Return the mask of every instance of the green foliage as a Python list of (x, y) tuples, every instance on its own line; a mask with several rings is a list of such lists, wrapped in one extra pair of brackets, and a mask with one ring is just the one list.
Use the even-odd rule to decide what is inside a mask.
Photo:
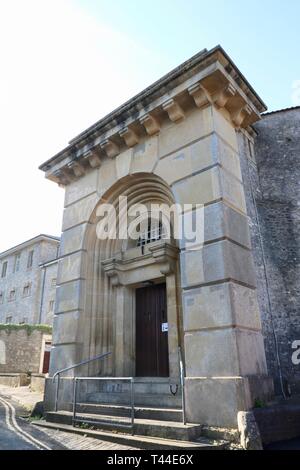
[(92, 427), (87, 423), (79, 423), (78, 426), (79, 428), (84, 429), (89, 429)]
[(33, 423), (32, 422), (44, 420), (43, 417), (43, 415), (39, 414), (37, 414), (33, 416), (30, 416), (26, 418), (29, 423)]
[(77, 427), (81, 429), (94, 430), (95, 430), (95, 427), (92, 425), (88, 423), (81, 422), (77, 424)]
[(258, 398), (256, 398), (254, 402), (254, 408), (264, 408), (266, 405), (266, 403), (262, 400)]
[(28, 335), (30, 335), (35, 331), (40, 331), (47, 334), (52, 334), (52, 327), (48, 325), (36, 324), (38, 325), (26, 324), (0, 324), (0, 331), (4, 331), (8, 333), (9, 334), (13, 331), (17, 331), (26, 330)]

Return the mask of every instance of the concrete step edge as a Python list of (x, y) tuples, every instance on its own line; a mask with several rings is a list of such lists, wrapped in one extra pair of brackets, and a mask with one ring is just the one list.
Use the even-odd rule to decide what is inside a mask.
[(200, 438), (195, 441), (184, 441), (145, 436), (137, 435), (132, 436), (112, 433), (107, 431), (100, 431), (76, 428), (70, 425), (51, 423), (44, 421), (31, 422), (33, 425), (46, 428), (53, 429), (89, 437), (110, 442), (135, 446), (141, 449), (150, 449), (154, 450), (173, 449), (198, 450), (222, 450), (226, 449), (229, 443), (226, 441), (222, 441), (210, 440), (206, 438)]
[[(78, 406), (93, 406), (101, 408), (101, 407), (106, 408), (112, 408), (117, 410), (118, 409), (131, 410), (131, 406), (112, 404), (103, 403), (105, 404), (97, 403), (79, 402), (81, 403), (77, 403)], [(136, 411), (160, 411), (165, 412), (163, 411), (170, 412), (182, 412), (182, 408), (171, 408), (151, 406), (146, 406), (136, 405), (135, 408)]]
[[(167, 421), (172, 421), (176, 422), (182, 421), (182, 410), (178, 408), (147, 407), (138, 405), (134, 407), (135, 413), (136, 418)], [(131, 407), (127, 405), (96, 404), (90, 403), (77, 403), (77, 412), (85, 414), (86, 413), (96, 414), (101, 416), (104, 415), (108, 415), (116, 417), (118, 416), (123, 417), (131, 417)]]
[[(202, 428), (201, 424), (191, 424), (189, 423), (185, 425), (183, 423), (170, 421), (156, 420), (145, 419), (135, 418), (135, 424), (140, 425), (158, 426), (165, 427), (169, 427), (187, 430), (187, 429)], [(106, 420), (112, 422), (123, 417), (114, 416), (106, 415), (108, 416), (102, 415), (96, 415), (92, 413), (77, 413), (75, 417), (82, 419), (82, 420), (86, 419), (90, 419), (96, 422), (99, 421)], [(72, 412), (66, 411), (60, 411), (56, 412), (48, 412), (47, 415), (54, 416), (56, 415), (70, 417), (70, 419), (73, 415)]]

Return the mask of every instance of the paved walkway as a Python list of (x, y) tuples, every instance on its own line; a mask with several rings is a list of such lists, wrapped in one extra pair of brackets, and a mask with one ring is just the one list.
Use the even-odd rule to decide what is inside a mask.
[(82, 436), (56, 430), (48, 429), (44, 428), (42, 431), (50, 437), (56, 440), (61, 440), (64, 444), (64, 446), (71, 450), (117, 450), (141, 450), (134, 447), (130, 447), (119, 444), (111, 443), (109, 442)]

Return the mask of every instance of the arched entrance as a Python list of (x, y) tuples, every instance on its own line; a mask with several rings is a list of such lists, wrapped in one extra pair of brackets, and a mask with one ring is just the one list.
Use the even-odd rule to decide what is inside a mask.
[[(151, 204), (164, 204), (170, 206), (174, 203), (170, 188), (162, 179), (152, 174), (141, 173), (119, 180), (103, 197), (94, 211), (87, 229), (85, 242), (86, 250), (86, 270), (85, 313), (83, 357), (91, 357), (104, 352), (112, 351), (112, 355), (101, 366), (101, 375), (110, 376), (163, 377), (178, 378), (179, 373), (178, 356), (178, 347), (180, 342), (181, 320), (180, 295), (178, 291), (180, 285), (178, 247), (171, 234), (169, 239), (163, 238), (160, 225), (150, 225), (150, 232), (137, 240), (126, 240), (118, 238), (102, 240), (97, 237), (98, 210), (101, 204), (112, 204), (117, 214), (123, 210), (120, 206), (120, 196), (127, 198), (128, 211), (136, 204), (144, 204), (147, 208)], [(99, 365), (90, 364), (89, 374), (99, 373)], [(117, 233), (119, 233), (119, 220), (117, 216)]]

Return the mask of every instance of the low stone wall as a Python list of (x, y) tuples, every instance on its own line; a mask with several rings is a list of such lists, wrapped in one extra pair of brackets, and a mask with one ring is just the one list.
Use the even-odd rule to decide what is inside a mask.
[(272, 443), (295, 438), (300, 436), (300, 404), (282, 404), (260, 409), (255, 409), (254, 414), (260, 433), (263, 444), (266, 445)]
[(13, 325), (15, 324), (6, 325), (0, 324), (0, 374), (5, 373), (23, 373), (27, 374), (38, 373), (40, 372), (41, 357), (43, 344), (44, 335), (50, 336), (52, 330), (51, 327), (42, 325)]
[(29, 385), (30, 381), (30, 377), (26, 374), (0, 373), (0, 385), (4, 385), (10, 387), (18, 387), (25, 386)]
[(32, 374), (31, 376), (30, 387), (31, 391), (35, 392), (39, 392), (44, 393), (45, 383), (45, 375), (43, 374)]

